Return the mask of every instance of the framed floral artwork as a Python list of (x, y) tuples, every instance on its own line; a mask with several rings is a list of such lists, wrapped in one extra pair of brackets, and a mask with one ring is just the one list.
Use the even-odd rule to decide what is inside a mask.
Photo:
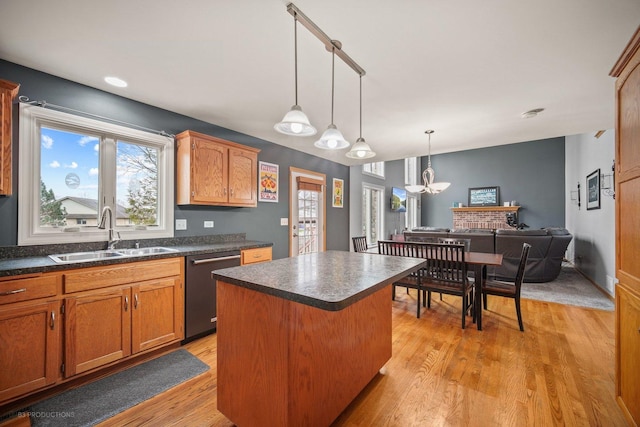
[(341, 179), (333, 178), (332, 204), (333, 207), (341, 208), (343, 207), (344, 191), (344, 181)]
[(279, 165), (260, 161), (259, 163), (258, 184), (258, 201), (263, 202), (278, 202), (279, 184), (278, 178), (279, 176)]

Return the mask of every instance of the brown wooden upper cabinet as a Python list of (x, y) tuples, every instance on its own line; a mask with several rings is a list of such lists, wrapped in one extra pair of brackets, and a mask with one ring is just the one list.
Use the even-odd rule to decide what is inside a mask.
[(12, 194), (12, 106), (14, 98), (16, 97), (19, 89), (19, 84), (0, 79), (0, 196), (8, 196)]
[(177, 144), (177, 194), (176, 199), (178, 205), (208, 205), (250, 207), (257, 207), (257, 158), (260, 150), (192, 131), (187, 130), (176, 136)]

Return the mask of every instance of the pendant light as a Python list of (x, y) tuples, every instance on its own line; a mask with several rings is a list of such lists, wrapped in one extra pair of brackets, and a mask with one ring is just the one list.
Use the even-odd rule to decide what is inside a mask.
[(422, 176), (425, 185), (413, 185), (405, 186), (406, 190), (412, 193), (422, 193), (437, 194), (447, 189), (451, 184), (447, 182), (434, 182), (435, 176), (435, 172), (431, 166), (431, 160), (430, 155), (431, 145), (430, 141), (433, 130), (428, 130), (424, 132), (428, 135), (428, 167), (423, 171)]
[(311, 136), (316, 134), (317, 132), (316, 128), (311, 125), (309, 119), (298, 104), (298, 88), (297, 65), (297, 21), (295, 13), (294, 16), (294, 39), (295, 87), (295, 104), (288, 113), (286, 113), (282, 121), (274, 125), (274, 129), (279, 132), (287, 135), (298, 136)]
[(360, 75), (360, 126), (359, 137), (354, 144), (349, 152), (346, 153), (346, 157), (354, 159), (366, 159), (374, 157), (376, 153), (372, 151), (370, 147), (362, 137), (362, 75)]
[(336, 45), (341, 46), (339, 41), (332, 41), (332, 83), (331, 106), (331, 122), (327, 129), (324, 132), (319, 140), (314, 143), (314, 146), (323, 149), (327, 149), (334, 150), (346, 148), (350, 145), (344, 138), (341, 132), (337, 128), (333, 122), (334, 104), (334, 85), (335, 63), (335, 53)]

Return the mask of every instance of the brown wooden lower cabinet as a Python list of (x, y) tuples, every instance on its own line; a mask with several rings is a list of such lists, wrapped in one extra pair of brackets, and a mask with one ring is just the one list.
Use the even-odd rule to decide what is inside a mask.
[[(0, 300), (0, 357), (3, 373), (0, 377), (0, 406), (52, 385), (65, 382), (126, 360), (135, 355), (153, 351), (180, 342), (184, 336), (184, 257), (172, 258), (70, 270), (48, 275), (23, 277), (0, 280), (0, 290), (9, 288), (8, 299)], [(30, 289), (38, 289), (38, 281), (48, 287), (47, 298), (41, 298), (41, 292), (30, 293), (37, 299), (24, 301)], [(22, 301), (14, 302), (19, 294)]]
[(0, 403), (15, 396), (26, 394), (55, 383), (58, 379), (59, 367), (59, 357), (61, 342), (61, 323), (57, 316), (60, 306), (60, 301), (42, 301), (26, 304), (20, 304), (19, 307), (0, 306), (0, 356), (2, 375), (0, 375)]
[(255, 263), (271, 261), (272, 259), (272, 247), (262, 247), (260, 248), (246, 249), (241, 251), (241, 265), (246, 265)]
[(131, 354), (131, 317), (130, 310), (131, 288), (118, 288), (111, 290), (91, 291), (82, 293), (65, 298), (65, 358), (64, 377), (70, 377), (123, 358)]
[(619, 284), (616, 289), (616, 319), (618, 340), (617, 359), (618, 374), (617, 389), (618, 400), (623, 410), (630, 420), (640, 420), (640, 370), (638, 366), (640, 358), (640, 296), (625, 286)]

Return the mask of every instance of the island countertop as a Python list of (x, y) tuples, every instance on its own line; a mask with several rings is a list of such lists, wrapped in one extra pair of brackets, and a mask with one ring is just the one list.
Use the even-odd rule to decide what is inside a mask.
[(338, 311), (347, 307), (395, 281), (417, 270), (425, 264), (423, 259), (341, 251), (327, 251), (318, 253), (308, 254), (252, 265), (223, 269), (212, 272), (212, 277), (218, 280), (328, 311)]

